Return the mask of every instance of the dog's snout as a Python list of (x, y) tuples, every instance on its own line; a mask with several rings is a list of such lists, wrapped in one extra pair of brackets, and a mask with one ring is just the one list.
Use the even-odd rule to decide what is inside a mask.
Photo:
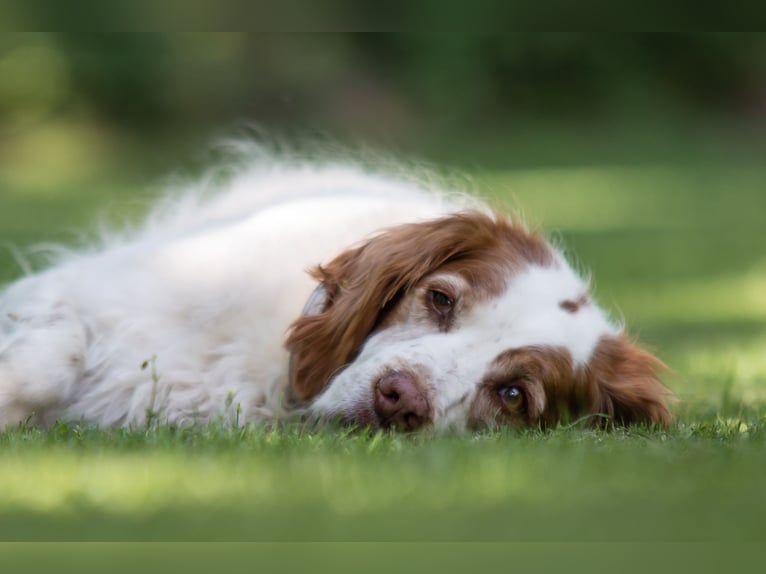
[(419, 388), (413, 375), (405, 372), (391, 371), (385, 375), (377, 382), (374, 394), (374, 410), (380, 420), (382, 426), (395, 428), (402, 431), (412, 431), (423, 427), (428, 421), (428, 403), (424, 394)]

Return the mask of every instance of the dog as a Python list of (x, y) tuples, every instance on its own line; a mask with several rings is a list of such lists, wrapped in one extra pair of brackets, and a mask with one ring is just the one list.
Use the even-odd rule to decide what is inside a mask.
[(669, 393), (658, 377), (663, 363), (636, 343), (596, 303), (583, 280), (554, 245), (516, 219), (495, 212), (475, 197), (450, 190), (426, 178), (382, 174), (350, 164), (321, 164), (263, 157), (217, 185), (194, 186), (163, 201), (133, 232), (107, 232), (94, 246), (72, 250), (59, 249), (48, 267), (9, 284), (0, 297), (0, 427), (78, 421), (101, 426), (143, 426), (157, 421), (168, 425), (268, 423), (292, 417), (399, 431), (458, 432), (505, 427), (545, 427), (584, 418), (601, 425), (641, 423), (665, 427), (670, 421)]

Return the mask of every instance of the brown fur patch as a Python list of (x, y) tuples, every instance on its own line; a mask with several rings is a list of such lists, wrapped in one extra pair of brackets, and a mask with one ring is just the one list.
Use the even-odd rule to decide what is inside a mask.
[[(658, 359), (621, 336), (602, 337), (587, 365), (583, 367), (574, 367), (569, 352), (563, 348), (549, 347), (528, 347), (510, 350), (502, 354), (494, 361), (469, 411), (468, 424), (470, 428), (495, 427), (507, 424), (518, 426), (539, 425), (544, 427), (593, 415), (593, 424), (604, 426), (615, 424), (645, 423), (666, 426), (670, 423), (671, 415), (666, 404), (671, 395), (657, 378), (657, 373), (664, 365)], [(518, 386), (525, 394), (527, 407), (524, 413), (509, 413), (503, 406), (497, 391), (504, 386)]]
[(585, 370), (586, 379), (590, 387), (591, 400), (590, 411), (608, 415), (608, 421), (623, 424), (646, 422), (667, 426), (673, 418), (666, 404), (671, 398), (670, 392), (659, 380), (657, 372), (666, 368), (662, 361), (629, 340), (625, 334), (612, 337), (603, 337), (596, 348)]
[(327, 288), (327, 309), (322, 313), (300, 317), (291, 326), (286, 345), (293, 358), (291, 387), (299, 399), (307, 400), (319, 393), (336, 373), (355, 357), (364, 340), (381, 322), (394, 303), (427, 276), (437, 271), (458, 274), (464, 278), (472, 290), (489, 296), (500, 293), (505, 286), (509, 274), (530, 264), (549, 265), (553, 263), (553, 253), (545, 240), (521, 226), (499, 217), (495, 219), (477, 212), (466, 212), (434, 220), (394, 227), (359, 246), (344, 252), (328, 264), (315, 269), (311, 274)]
[(565, 300), (560, 302), (559, 305), (562, 309), (570, 313), (575, 313), (579, 310), (581, 306), (588, 304), (589, 300), (587, 294), (582, 294), (578, 299), (574, 300)]
[[(470, 409), (468, 420), (468, 428), (496, 427), (510, 424), (514, 426), (528, 426), (539, 424), (545, 426), (580, 410), (580, 403), (584, 402), (575, 389), (571, 356), (567, 350), (553, 347), (525, 347), (506, 351), (495, 359)], [(524, 392), (527, 407), (523, 413), (507, 413), (499, 398), (498, 391), (502, 386), (517, 386)]]

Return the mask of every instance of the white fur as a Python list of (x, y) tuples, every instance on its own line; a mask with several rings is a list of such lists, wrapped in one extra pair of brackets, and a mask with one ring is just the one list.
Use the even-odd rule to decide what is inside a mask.
[(144, 424), (150, 415), (174, 424), (215, 419), (259, 421), (277, 413), (286, 384), (287, 354), (282, 345), (285, 333), (315, 286), (305, 270), (329, 259), (384, 226), (437, 216), (473, 203), (469, 198), (438, 193), (417, 182), (371, 175), (358, 168), (339, 165), (321, 167), (262, 161), (214, 191), (192, 188), (179, 192), (148, 217), (144, 226), (126, 237), (107, 233), (101, 248), (65, 255), (54, 267), (11, 284), (0, 298), (0, 427), (28, 420), (45, 425), (57, 419), (82, 419), (103, 425)]
[[(57, 419), (81, 419), (103, 425), (145, 424), (148, 419), (180, 424), (218, 419), (241, 422), (266, 420), (278, 414), (287, 384), (288, 356), (282, 345), (289, 325), (297, 317), (315, 285), (305, 271), (389, 225), (435, 217), (470, 206), (487, 209), (475, 200), (430, 189), (415, 182), (369, 174), (355, 167), (289, 166), (273, 161), (243, 172), (212, 194), (194, 188), (159, 207), (136, 233), (124, 237), (108, 233), (100, 249), (67, 255), (49, 270), (23, 278), (8, 287), (0, 300), (0, 427), (28, 420), (45, 425)], [(436, 428), (462, 428), (467, 402), (490, 362), (505, 349), (538, 344), (566, 347), (576, 362), (586, 362), (601, 335), (617, 332), (595, 305), (588, 304), (575, 314), (564, 311), (559, 302), (580, 297), (587, 287), (561, 257), (553, 267), (532, 267), (513, 278), (504, 295), (471, 308), (448, 334), (417, 322), (398, 323), (370, 337), (354, 363), (337, 376), (311, 407), (316, 413), (332, 415), (371, 405), (374, 382), (381, 372), (401, 367), (418, 368), (424, 373)]]

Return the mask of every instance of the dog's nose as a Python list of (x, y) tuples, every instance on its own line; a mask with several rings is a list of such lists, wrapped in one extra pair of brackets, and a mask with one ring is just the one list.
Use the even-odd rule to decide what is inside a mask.
[(411, 431), (419, 429), (428, 422), (428, 403), (422, 391), (418, 388), (413, 375), (405, 372), (391, 371), (385, 375), (377, 382), (374, 394), (374, 409), (380, 420), (382, 426), (386, 428), (392, 427), (402, 431)]

